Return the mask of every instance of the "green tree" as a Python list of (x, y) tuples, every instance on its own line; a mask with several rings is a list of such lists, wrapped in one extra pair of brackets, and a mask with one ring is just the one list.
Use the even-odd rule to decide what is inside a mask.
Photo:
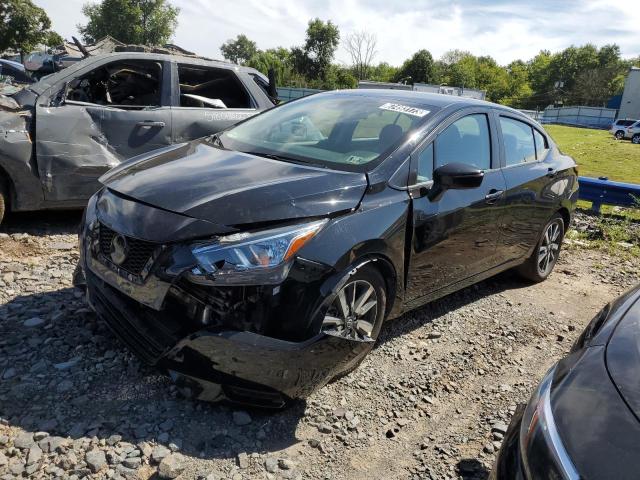
[(49, 31), (42, 41), (43, 44), (49, 47), (56, 47), (62, 45), (64, 42), (64, 38), (56, 32), (54, 31)]
[(382, 62), (377, 65), (370, 68), (369, 73), (369, 79), (373, 81), (384, 82), (392, 82), (395, 78), (399, 69), (385, 62)]
[(269, 49), (265, 51), (257, 51), (246, 63), (247, 66), (254, 68), (267, 75), (270, 69), (275, 70), (277, 85), (292, 87), (303, 87), (307, 86), (306, 79), (294, 70), (290, 51), (282, 46), (274, 49)]
[(96, 4), (88, 3), (82, 6), (82, 12), (88, 19), (87, 25), (78, 25), (78, 29), (87, 43), (93, 43), (103, 37), (109, 35), (118, 40), (127, 44), (160, 45), (168, 43), (177, 26), (178, 20), (179, 8), (173, 6), (166, 0), (105, 0)]
[(336, 50), (339, 44), (340, 36), (338, 27), (330, 21), (324, 22), (318, 18), (309, 21), (306, 33), (306, 40), (303, 47), (294, 47), (291, 51), (294, 65), (297, 71), (308, 78), (314, 80), (324, 80), (333, 59)]
[(405, 61), (396, 74), (396, 81), (402, 81), (406, 80), (409, 83), (428, 83), (434, 81), (434, 61), (430, 51), (423, 49), (417, 52), (409, 59)]
[(256, 43), (243, 34), (239, 34), (234, 40), (229, 40), (220, 47), (221, 53), (223, 54), (224, 58), (234, 63), (243, 64), (253, 57), (258, 51)]
[(50, 30), (51, 22), (45, 11), (28, 0), (0, 0), (0, 51), (14, 49), (23, 55), (31, 51), (41, 44), (47, 44), (49, 39), (55, 34), (59, 40), (61, 37)]

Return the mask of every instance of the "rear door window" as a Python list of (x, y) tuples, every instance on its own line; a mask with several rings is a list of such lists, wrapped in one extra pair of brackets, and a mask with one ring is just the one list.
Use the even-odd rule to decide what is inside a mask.
[(506, 166), (516, 165), (536, 160), (536, 150), (533, 133), (533, 128), (527, 123), (507, 117), (500, 117), (500, 124), (504, 143), (506, 162)]
[(455, 121), (439, 134), (435, 141), (435, 168), (454, 162), (466, 163), (482, 170), (491, 169), (491, 147), (488, 120), (486, 114), (472, 114)]
[(180, 102), (180, 106), (185, 107), (208, 108), (252, 108), (251, 100), (245, 88), (232, 70), (194, 65), (188, 65), (178, 64), (178, 71)]

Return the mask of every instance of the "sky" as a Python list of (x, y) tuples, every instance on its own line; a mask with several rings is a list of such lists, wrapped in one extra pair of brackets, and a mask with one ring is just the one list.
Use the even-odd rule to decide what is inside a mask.
[[(427, 48), (436, 59), (451, 48), (465, 50), (477, 55), (491, 55), (503, 66), (516, 59), (529, 60), (541, 50), (559, 51), (571, 45), (618, 43), (624, 57), (640, 56), (640, 8), (629, 8), (633, 1), (577, 0), (539, 0), (535, 1), (501, 0), (287, 0), (169, 0), (172, 4), (180, 8), (179, 23), (172, 42), (205, 57), (221, 58), (220, 44), (242, 33), (255, 41), (260, 49), (282, 46), (289, 47), (303, 44), (308, 20), (317, 17), (337, 23), (343, 38), (351, 32), (365, 30), (378, 36), (375, 62), (384, 61), (398, 66), (419, 49)], [(76, 26), (86, 21), (81, 12), (81, 7), (88, 0), (33, 0), (36, 4), (44, 8), (51, 19), (53, 29), (66, 38), (79, 37)], [(337, 63), (350, 64), (349, 55), (341, 46), (335, 55)]]

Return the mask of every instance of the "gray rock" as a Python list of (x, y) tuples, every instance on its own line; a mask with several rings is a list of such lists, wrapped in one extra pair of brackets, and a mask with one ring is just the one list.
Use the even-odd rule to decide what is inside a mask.
[(8, 460), (4, 453), (0, 452), (0, 467), (2, 467), (8, 464)]
[(15, 368), (11, 367), (7, 369), (6, 369), (2, 376), (3, 381), (4, 380), (7, 380), (12, 378), (16, 376), (17, 372)]
[(163, 458), (159, 465), (158, 470), (158, 474), (160, 478), (169, 479), (173, 479), (177, 477), (181, 474), (185, 467), (184, 459), (182, 455), (178, 453), (171, 453)]
[(295, 463), (291, 460), (283, 458), (282, 458), (278, 460), (278, 465), (281, 469), (286, 470), (290, 470), (294, 468), (295, 468)]
[(25, 327), (32, 328), (39, 327), (45, 324), (46, 322), (47, 321), (39, 317), (33, 317), (23, 322), (23, 326)]
[(105, 454), (102, 450), (94, 449), (86, 453), (85, 458), (87, 465), (93, 473), (97, 473), (107, 466)]
[(233, 414), (233, 421), (236, 425), (241, 426), (247, 425), (251, 423), (252, 421), (251, 417), (247, 412), (243, 411), (234, 411)]
[(28, 466), (33, 465), (39, 462), (42, 458), (42, 451), (37, 445), (30, 448), (27, 455), (26, 465)]
[(23, 432), (16, 437), (14, 441), (14, 447), (21, 449), (29, 449), (34, 446), (35, 446), (35, 442), (33, 438), (33, 434), (28, 432)]
[(242, 452), (237, 455), (237, 463), (239, 467), (239, 468), (244, 469), (248, 468), (249, 464), (249, 458), (246, 452)]
[(157, 445), (159, 446), (154, 447), (152, 451), (151, 456), (152, 461), (156, 463), (160, 463), (164, 458), (168, 456), (171, 452), (168, 448), (162, 445)]
[(81, 357), (74, 357), (68, 360), (68, 361), (55, 364), (54, 363), (54, 368), (58, 370), (66, 370), (72, 368), (81, 361)]
[(121, 464), (127, 468), (136, 469), (140, 467), (142, 462), (141, 458), (139, 457), (127, 457)]
[(270, 457), (265, 460), (264, 465), (265, 468), (267, 472), (272, 473), (276, 473), (278, 470), (278, 460), (274, 458)]
[(502, 435), (506, 434), (508, 428), (506, 424), (502, 422), (496, 422), (492, 427), (492, 432), (497, 432), (502, 434)]

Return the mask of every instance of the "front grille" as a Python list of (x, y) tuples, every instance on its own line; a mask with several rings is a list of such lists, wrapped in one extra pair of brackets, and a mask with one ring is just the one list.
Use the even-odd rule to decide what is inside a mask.
[(87, 272), (89, 293), (94, 308), (99, 317), (103, 319), (117, 336), (135, 353), (144, 361), (149, 364), (154, 364), (182, 338), (182, 326), (177, 319), (168, 317), (161, 312), (154, 311), (129, 298), (95, 277), (91, 272)]
[[(128, 249), (126, 259), (119, 267), (128, 272), (135, 275), (140, 275), (153, 253), (157, 246), (156, 244), (131, 237), (124, 236), (127, 241)], [(110, 260), (112, 239), (118, 233), (101, 224), (99, 228), (99, 240), (100, 250), (103, 256)]]

